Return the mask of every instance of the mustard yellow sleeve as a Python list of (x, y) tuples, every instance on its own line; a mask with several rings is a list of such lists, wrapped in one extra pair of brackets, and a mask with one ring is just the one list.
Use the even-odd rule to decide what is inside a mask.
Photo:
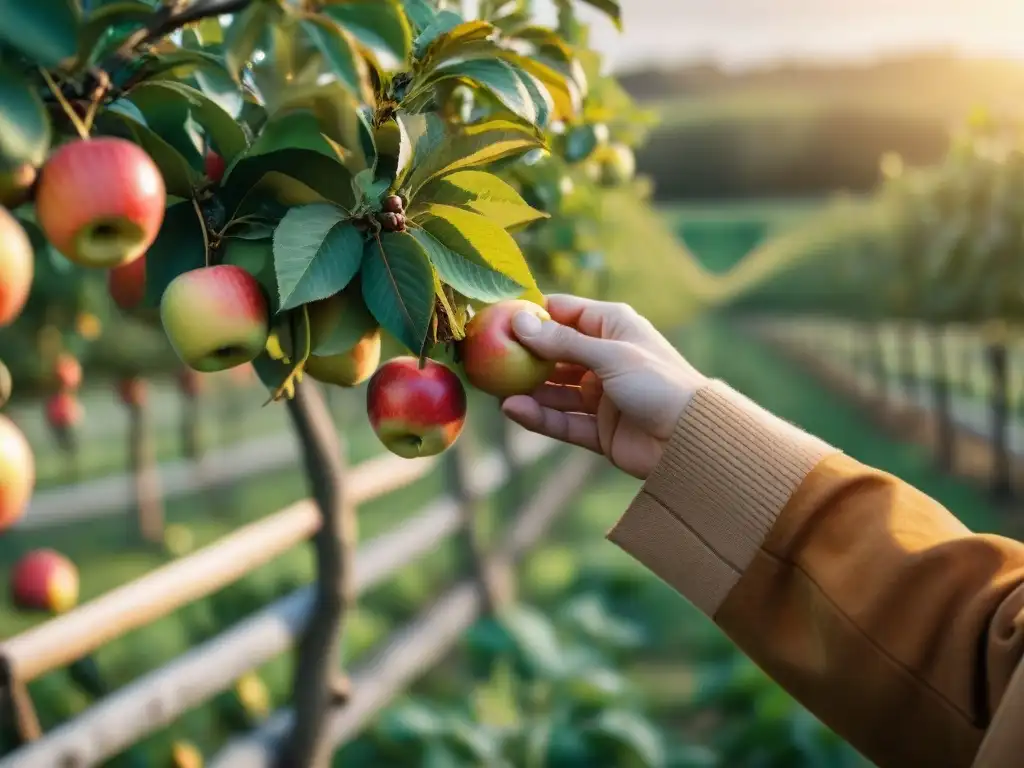
[(973, 534), (941, 505), (895, 477), (862, 464), (774, 416), (718, 381), (698, 392), (682, 416), (663, 458), (608, 537), (710, 616), (764, 671), (880, 768), (918, 766), (969, 766), (1024, 648), (1024, 545), (1001, 537)]

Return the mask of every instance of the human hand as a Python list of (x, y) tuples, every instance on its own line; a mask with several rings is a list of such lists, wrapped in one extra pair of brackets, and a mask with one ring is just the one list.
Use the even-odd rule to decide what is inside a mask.
[(513, 329), (520, 342), (537, 356), (558, 363), (554, 376), (530, 395), (518, 395), (505, 399), (501, 408), (507, 417), (529, 430), (600, 453), (625, 472), (644, 480), (658, 463), (684, 409), (696, 391), (708, 381), (651, 324), (628, 305), (603, 302), (567, 295), (548, 295), (546, 308), (553, 320), (544, 322), (529, 313), (518, 313), (513, 319)]

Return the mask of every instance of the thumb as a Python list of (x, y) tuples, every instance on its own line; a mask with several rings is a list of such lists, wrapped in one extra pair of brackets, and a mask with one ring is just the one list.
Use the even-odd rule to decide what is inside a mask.
[(574, 363), (592, 370), (600, 377), (610, 374), (621, 357), (620, 342), (587, 336), (572, 328), (553, 321), (543, 321), (537, 316), (527, 312), (519, 312), (513, 317), (512, 328), (521, 343), (536, 355), (547, 361)]

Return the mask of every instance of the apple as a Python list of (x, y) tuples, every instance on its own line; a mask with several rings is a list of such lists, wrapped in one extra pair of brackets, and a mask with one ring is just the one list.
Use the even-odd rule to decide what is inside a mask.
[(179, 740), (173, 743), (171, 749), (171, 768), (203, 768), (204, 764), (203, 756), (199, 749), (192, 743), (187, 741)]
[(7, 417), (0, 414), (0, 531), (7, 529), (23, 517), (27, 509), (34, 488), (36, 476), (34, 456), (26, 438), (20, 429)]
[(117, 384), (117, 389), (119, 398), (124, 405), (131, 407), (140, 407), (144, 405), (146, 401), (148, 392), (146, 382), (142, 377), (130, 376), (119, 380)]
[(57, 356), (53, 368), (54, 379), (61, 390), (71, 391), (76, 390), (80, 387), (82, 380), (82, 369), (78, 360), (73, 356), (67, 353), (62, 353)]
[(463, 429), (466, 417), (467, 403), (465, 390), (458, 376), (447, 366), (428, 358), (420, 369), (418, 359), (409, 355), (390, 360), (382, 365), (371, 378), (367, 390), (367, 410), (371, 426), (383, 445), (393, 453), (404, 458), (428, 457), (441, 453), (454, 443)]
[(602, 148), (599, 163), (600, 172), (598, 178), (599, 183), (607, 187), (619, 186), (628, 182), (634, 177), (636, 165), (635, 156), (631, 148), (624, 144), (614, 143)]
[(466, 327), (466, 337), (460, 343), (461, 360), (467, 378), (473, 386), (489, 394), (503, 399), (518, 394), (528, 394), (551, 377), (554, 371), (556, 363), (542, 360), (518, 342), (512, 329), (512, 318), (519, 312), (527, 312), (545, 320), (551, 320), (550, 316), (544, 308), (528, 300), (505, 300), (486, 307), (472, 317)]
[(305, 371), (313, 378), (324, 383), (333, 384), (343, 387), (353, 387), (367, 380), (378, 367), (381, 355), (381, 335), (379, 329), (373, 329), (362, 336), (353, 348), (347, 352), (328, 356), (318, 356), (310, 355), (305, 366)]
[(9, 401), (12, 394), (13, 386), (13, 381), (8, 367), (0, 360), (0, 408)]
[(25, 554), (15, 565), (11, 580), (12, 600), (17, 607), (24, 610), (46, 611), (59, 614), (71, 609), (77, 604), (79, 593), (79, 576), (76, 566), (63, 555), (51, 549), (38, 549)]
[(84, 410), (80, 402), (72, 392), (62, 391), (55, 394), (47, 401), (46, 410), (47, 419), (51, 426), (61, 430), (72, 428), (80, 423), (84, 415)]
[(220, 182), (226, 170), (226, 163), (223, 157), (212, 150), (207, 149), (204, 159), (204, 170), (207, 177), (214, 182)]
[(71, 261), (84, 267), (108, 268), (126, 264), (142, 256), (154, 241), (162, 223), (166, 201), (165, 185), (159, 170), (147, 153), (136, 144), (120, 138), (101, 137), (69, 142), (58, 149), (42, 168), (35, 199), (35, 208), (38, 221), (46, 237), (56, 249)]
[(146, 254), (122, 266), (115, 267), (109, 271), (107, 281), (109, 294), (117, 306), (124, 310), (131, 310), (139, 306), (145, 297), (146, 289)]
[(178, 374), (178, 382), (180, 390), (189, 398), (193, 398), (199, 395), (205, 386), (205, 381), (198, 372), (190, 368), (185, 368)]
[(260, 284), (248, 271), (235, 265), (223, 264), (188, 271), (174, 278), (164, 292), (160, 307), (161, 319), (169, 341), (182, 362), (201, 373), (224, 370), (253, 360), (265, 349), (269, 331), (268, 303)]
[(34, 274), (34, 250), (26, 233), (15, 217), (5, 208), (0, 207), (0, 327), (9, 325), (21, 312), (28, 298)]
[(29, 163), (24, 163), (0, 170), (0, 205), (13, 209), (25, 203), (30, 197), (31, 189), (37, 178), (37, 169)]

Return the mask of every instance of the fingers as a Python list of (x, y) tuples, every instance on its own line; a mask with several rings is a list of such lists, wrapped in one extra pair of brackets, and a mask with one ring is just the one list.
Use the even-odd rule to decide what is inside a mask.
[(555, 294), (547, 297), (546, 308), (554, 321), (575, 328), (585, 335), (601, 338), (628, 340), (636, 340), (640, 331), (646, 331), (645, 322), (632, 307), (621, 303), (604, 302), (565, 294)]
[(533, 432), (588, 449), (597, 453), (601, 453), (598, 436), (597, 419), (591, 414), (567, 413), (544, 407), (531, 396), (513, 396), (502, 402), (502, 409), (506, 416), (523, 427)]
[(543, 384), (531, 394), (532, 398), (543, 407), (565, 412), (596, 413), (596, 402), (590, 403), (585, 399), (583, 391), (580, 387)]
[(554, 372), (548, 380), (549, 383), (571, 386), (578, 386), (589, 370), (584, 366), (567, 363), (558, 363)]
[(601, 379), (622, 366), (624, 351), (622, 342), (590, 337), (571, 327), (555, 322), (543, 322), (535, 316), (521, 311), (512, 320), (513, 329), (520, 342), (542, 359), (573, 364), (592, 369)]

